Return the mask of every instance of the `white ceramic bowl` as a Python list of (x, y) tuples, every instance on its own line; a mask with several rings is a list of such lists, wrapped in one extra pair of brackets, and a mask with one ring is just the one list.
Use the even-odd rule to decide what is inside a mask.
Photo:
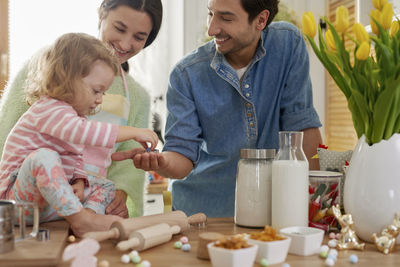
[(207, 244), (208, 251), (211, 261), (213, 267), (249, 267), (253, 266), (256, 256), (258, 247), (257, 245), (253, 245), (247, 248), (237, 249), (227, 249), (219, 247), (214, 246), (214, 242)]
[(290, 227), (280, 229), (280, 234), (290, 237), (292, 240), (289, 250), (289, 254), (294, 254), (304, 256), (312, 255), (318, 253), (323, 240), (324, 235), (324, 231), (320, 229), (311, 227), (293, 226), (295, 227)]
[(258, 245), (258, 250), (256, 258), (257, 263), (264, 258), (266, 259), (269, 265), (274, 264), (280, 263), (285, 261), (291, 241), (291, 237), (287, 237), (283, 240), (269, 241), (263, 241), (252, 239), (249, 237), (247, 237), (246, 240), (249, 244)]

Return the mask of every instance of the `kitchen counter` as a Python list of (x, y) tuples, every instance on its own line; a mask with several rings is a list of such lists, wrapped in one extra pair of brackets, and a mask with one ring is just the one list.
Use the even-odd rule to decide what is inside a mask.
[[(211, 266), (211, 262), (206, 260), (201, 260), (197, 258), (198, 235), (202, 232), (217, 232), (225, 234), (234, 234), (255, 231), (259, 229), (252, 229), (235, 226), (232, 218), (209, 218), (205, 227), (198, 228), (193, 226), (184, 233), (174, 236), (170, 242), (158, 246), (138, 253), (142, 259), (150, 261), (152, 267), (172, 266), (176, 267), (201, 266)], [(384, 255), (376, 249), (374, 244), (367, 244), (364, 251), (349, 250), (345, 251), (339, 251), (338, 260), (334, 266), (361, 266), (365, 267), (388, 266), (400, 266), (400, 249), (398, 245), (396, 250), (388, 255)], [(107, 260), (112, 267), (119, 266), (135, 266), (132, 264), (123, 264), (120, 260), (122, 253), (114, 248), (115, 243), (111, 241), (103, 241), (101, 244), (101, 249), (97, 255), (98, 261)], [(304, 257), (289, 254), (285, 261), (292, 267), (301, 267), (326, 266), (323, 259), (316, 255)], [(179, 249), (174, 249), (174, 242), (184, 235), (188, 236), (191, 247), (190, 252), (185, 252)], [(358, 257), (358, 264), (351, 264), (348, 259), (351, 254), (356, 254)], [(69, 266), (69, 263), (60, 263), (58, 266), (64, 267)], [(283, 264), (277, 264), (269, 266), (280, 266)], [(324, 243), (327, 244), (327, 236)], [(258, 263), (253, 266), (260, 266)]]

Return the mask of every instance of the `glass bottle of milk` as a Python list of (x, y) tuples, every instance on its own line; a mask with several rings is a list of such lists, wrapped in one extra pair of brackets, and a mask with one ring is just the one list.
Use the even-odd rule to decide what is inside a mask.
[(279, 133), (279, 150), (272, 164), (272, 225), (276, 230), (291, 226), (308, 226), (308, 162), (302, 148), (303, 132), (283, 131)]

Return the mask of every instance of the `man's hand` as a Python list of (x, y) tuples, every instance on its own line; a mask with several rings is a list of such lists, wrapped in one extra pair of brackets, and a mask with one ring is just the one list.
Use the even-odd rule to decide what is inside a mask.
[(114, 161), (120, 161), (130, 159), (134, 160), (135, 155), (144, 153), (147, 151), (143, 148), (132, 148), (134, 149), (122, 151), (116, 152), (111, 155), (111, 159)]
[(119, 161), (121, 160), (132, 159), (134, 164), (136, 168), (141, 169), (145, 171), (156, 171), (166, 167), (166, 160), (163, 153), (150, 152), (146, 152), (143, 148), (136, 148), (131, 150), (127, 151), (114, 152), (111, 156), (112, 160)]
[(82, 179), (78, 179), (74, 181), (74, 182), (71, 186), (75, 195), (76, 195), (81, 202), (83, 201), (84, 197), (84, 180)]
[(124, 191), (120, 190), (116, 190), (115, 198), (114, 199), (109, 205), (106, 209), (106, 214), (118, 215), (119, 216), (123, 218), (129, 218), (129, 215), (128, 210), (126, 204), (127, 195)]
[(131, 150), (123, 151), (116, 152), (111, 155), (112, 160), (117, 161), (131, 159), (136, 168), (141, 169), (145, 171), (155, 171), (160, 175), (166, 178), (182, 179), (192, 171), (194, 165), (192, 161), (183, 155), (176, 152), (170, 151), (165, 151), (160, 153), (152, 152), (147, 152), (142, 148), (135, 148)]

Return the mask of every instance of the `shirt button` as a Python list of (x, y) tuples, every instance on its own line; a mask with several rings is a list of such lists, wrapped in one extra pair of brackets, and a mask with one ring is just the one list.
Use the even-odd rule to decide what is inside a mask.
[(245, 95), (246, 97), (250, 97), (250, 93), (246, 93)]
[(245, 84), (245, 88), (249, 88), (249, 84)]
[(251, 104), (250, 103), (246, 103), (246, 107), (249, 108), (251, 107)]
[(249, 124), (250, 127), (253, 127), (254, 125), (253, 121), (252, 123), (251, 121)]
[(248, 117), (252, 117), (252, 113), (248, 113), (248, 115), (247, 113)]

